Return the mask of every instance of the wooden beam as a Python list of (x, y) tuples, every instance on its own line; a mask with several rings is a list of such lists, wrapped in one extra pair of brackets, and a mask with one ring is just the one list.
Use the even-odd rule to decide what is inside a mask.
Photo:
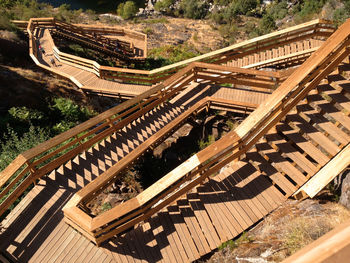
[(311, 199), (315, 196), (330, 182), (339, 174), (344, 170), (350, 165), (350, 144), (349, 144), (335, 156), (319, 171), (305, 184), (293, 195), (298, 196), (300, 192), (305, 192)]

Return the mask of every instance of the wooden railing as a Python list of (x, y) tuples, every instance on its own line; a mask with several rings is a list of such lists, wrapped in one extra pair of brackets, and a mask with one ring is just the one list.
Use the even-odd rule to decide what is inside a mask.
[[(135, 57), (134, 44), (130, 42), (119, 40), (112, 40), (106, 37), (96, 30), (90, 31), (85, 27), (76, 26), (72, 24), (67, 23), (58, 20), (54, 20), (55, 27), (53, 33), (67, 38), (72, 39), (76, 42), (79, 42), (85, 45), (90, 46), (93, 48), (103, 50), (101, 51), (107, 52), (123, 60), (144, 59), (144, 57)], [(125, 31), (117, 32), (118, 36)], [(118, 51), (116, 51), (117, 45), (118, 42)]]
[(331, 22), (322, 20), (315, 20), (303, 24), (278, 31), (240, 43), (199, 56), (176, 63), (153, 70), (136, 70), (102, 66), (100, 66), (100, 77), (108, 79), (116, 79), (125, 82), (136, 82), (154, 84), (162, 81), (178, 70), (192, 62), (200, 61), (221, 64), (264, 51), (271, 50), (278, 47), (307, 39), (316, 38), (324, 38), (329, 36), (334, 32), (335, 28)]
[(96, 33), (104, 35), (109, 35), (111, 34), (115, 36), (116, 35), (125, 36), (131, 39), (135, 39), (140, 41), (143, 42), (142, 54), (140, 57), (146, 58), (147, 56), (147, 34), (144, 34), (139, 32), (121, 28), (113, 26), (113, 27), (101, 25), (94, 25), (78, 24), (74, 24), (74, 25), (82, 28), (87, 31)]
[[(104, 139), (144, 114), (177, 94), (192, 81), (222, 82), (249, 85), (255, 87), (273, 90), (289, 73), (266, 72), (255, 70), (244, 69), (201, 63), (194, 63), (181, 70), (173, 76), (162, 83), (157, 85), (148, 91), (105, 112), (41, 144), (36, 147), (21, 154), (4, 170), (0, 174), (0, 199), (6, 197), (0, 205), (0, 215), (35, 181), (71, 159), (79, 153), (88, 149), (93, 145)], [(28, 34), (32, 34), (31, 27), (31, 22), (28, 25)], [(211, 75), (215, 73), (216, 79)], [(35, 52), (34, 48), (31, 52)], [(206, 76), (209, 80), (205, 80)]]
[[(222, 138), (190, 158), (137, 196), (95, 217), (90, 216), (86, 211), (85, 204), (115, 179), (120, 171), (128, 166), (124, 158), (95, 180), (76, 193), (65, 207), (64, 212), (66, 221), (98, 245), (117, 234), (122, 232), (147, 219), (203, 181), (209, 176), (219, 171), (222, 167), (246, 153), (257, 142), (312, 90), (350, 54), (350, 18), (305, 62), (295, 71), (271, 94), (267, 100), (235, 129)], [(201, 103), (193, 107), (202, 107)]]
[[(57, 34), (67, 38), (73, 39), (75, 41), (109, 53), (124, 60), (137, 59), (137, 60), (144, 59), (147, 52), (147, 37), (145, 34), (122, 29), (117, 27), (105, 27), (95, 26), (91, 27), (86, 25), (76, 25), (63, 22), (54, 18), (33, 18), (31, 20), (34, 27), (36, 26), (49, 27), (54, 34)], [(140, 41), (144, 41), (142, 49), (142, 55), (135, 54), (135, 44), (131, 41), (129, 42), (125, 40), (117, 39), (113, 40), (104, 36), (107, 32), (116, 36), (121, 36)], [(27, 28), (29, 21), (12, 20), (12, 22), (20, 28)], [(116, 44), (116, 43), (118, 43), (118, 49)]]
[[(320, 20), (316, 20), (286, 29), (278, 31), (259, 37), (246, 41), (212, 52), (153, 70), (136, 70), (132, 69), (102, 66), (95, 62), (89, 61), (89, 68), (96, 68), (95, 74), (102, 78), (114, 80), (129, 83), (147, 84), (151, 85), (159, 83), (190, 63), (198, 61), (208, 62), (220, 64), (239, 59), (249, 55), (256, 54), (260, 52), (269, 50), (289, 44), (307, 39), (316, 38), (325, 38), (331, 35), (334, 31), (334, 27), (331, 22)], [(87, 60), (61, 52), (56, 47), (55, 52), (59, 60), (74, 66), (79, 67)], [(62, 24), (62, 22), (56, 22), (55, 26)], [(272, 62), (268, 64), (273, 64)]]

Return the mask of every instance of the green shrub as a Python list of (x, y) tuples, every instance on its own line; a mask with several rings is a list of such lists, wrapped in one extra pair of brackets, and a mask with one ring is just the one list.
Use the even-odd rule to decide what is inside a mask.
[(184, 17), (194, 19), (200, 19), (205, 17), (207, 13), (208, 7), (208, 5), (206, 1), (190, 0), (182, 0), (180, 4), (180, 9), (183, 14)]
[[(58, 11), (55, 15), (55, 18), (68, 22), (81, 22), (80, 15), (81, 15), (83, 11), (82, 9), (76, 10), (71, 10), (69, 4), (61, 4), (63, 5), (59, 6)], [(91, 12), (88, 12), (88, 14), (91, 14)]]
[(91, 111), (87, 108), (85, 107), (81, 107), (71, 100), (66, 98), (59, 97), (53, 99), (54, 105), (53, 103), (52, 108), (58, 110), (63, 118), (64, 121), (73, 122), (79, 122), (84, 121), (95, 115), (95, 113)]
[(225, 20), (229, 21), (234, 18), (238, 15), (248, 15), (252, 13), (253, 11), (257, 6), (257, 1), (255, 0), (239, 0), (235, 1), (232, 1), (227, 8), (223, 9), (225, 10), (224, 14)]
[(7, 133), (4, 135), (3, 140), (0, 144), (1, 153), (0, 156), (0, 171), (6, 168), (11, 162), (13, 160), (21, 153), (49, 139), (49, 134), (45, 129), (38, 127), (30, 126), (29, 130), (20, 137), (13, 128), (9, 127)]
[(171, 6), (172, 5), (174, 4), (174, 0), (160, 0), (162, 1), (157, 1), (154, 7), (155, 9), (156, 10), (160, 12), (164, 12), (168, 14), (171, 14), (172, 13)]
[(10, 14), (4, 10), (2, 11), (0, 11), (0, 30), (4, 30), (15, 31), (16, 27), (11, 23)]
[(278, 19), (283, 19), (288, 13), (288, 4), (286, 0), (285, 0), (278, 2), (274, 2), (274, 3), (270, 5), (267, 11), (268, 14), (272, 16), (275, 20)]
[(110, 202), (105, 202), (101, 207), (101, 212), (104, 212), (109, 210), (113, 207), (112, 206)]
[(166, 24), (164, 23), (169, 23), (169, 21), (164, 17), (160, 17), (162, 18), (150, 19), (142, 20), (143, 23), (148, 24), (152, 24), (161, 23)]
[(147, 28), (143, 29), (143, 33), (149, 35), (153, 33), (153, 29), (149, 27), (145, 27)]
[(235, 22), (233, 20), (231, 23), (225, 24), (220, 26), (219, 29), (220, 34), (222, 35), (227, 42), (231, 44), (235, 42), (236, 39), (239, 32), (238, 28)]
[(195, 48), (191, 46), (187, 45), (179, 45), (175, 46), (171, 45), (166, 45), (161, 47), (152, 49), (149, 52), (149, 58), (154, 59), (165, 59), (165, 64), (169, 64), (178, 62), (187, 59), (197, 56), (199, 54)]
[(40, 120), (44, 119), (44, 115), (41, 111), (34, 109), (30, 109), (26, 107), (12, 107), (8, 112), (13, 119), (24, 122), (30, 122), (33, 120)]
[(345, 20), (349, 18), (350, 16), (350, 0), (346, 0), (348, 1), (344, 1), (344, 5), (342, 8), (338, 8), (334, 11), (333, 15), (333, 19), (336, 24), (339, 25), (340, 25), (345, 22)]
[(125, 19), (129, 19), (131, 18), (137, 13), (138, 9), (135, 3), (136, 2), (130, 1), (126, 1), (125, 3), (121, 3), (118, 5), (117, 12), (118, 15)]
[(269, 33), (274, 30), (276, 29), (276, 24), (274, 19), (272, 15), (268, 14), (265, 14), (260, 22), (259, 29), (259, 33), (261, 34), (265, 34)]
[(234, 240), (229, 240), (221, 244), (218, 248), (220, 250), (224, 250), (222, 249), (228, 248), (231, 250), (232, 250), (240, 246), (241, 244), (250, 243), (253, 241), (253, 238), (249, 236), (247, 232), (243, 232), (240, 237)]
[(305, 0), (299, 13), (301, 17), (305, 17), (310, 15), (318, 13), (324, 5), (326, 1), (327, 0)]

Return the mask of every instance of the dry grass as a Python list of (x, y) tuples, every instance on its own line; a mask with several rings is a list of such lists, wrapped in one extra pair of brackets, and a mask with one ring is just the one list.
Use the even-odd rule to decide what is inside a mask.
[(220, 262), (280, 262), (301, 248), (307, 245), (325, 234), (340, 224), (350, 219), (350, 211), (338, 203), (330, 202), (323, 204), (316, 200), (309, 199), (302, 202), (292, 201), (288, 201), (266, 218), (253, 229), (244, 234), (242, 238), (225, 242), (221, 247), (207, 262), (213, 263)]
[(284, 243), (288, 252), (287, 251), (287, 256), (292, 254), (301, 248), (309, 244), (331, 230), (332, 227), (328, 219), (322, 218), (296, 218), (287, 226), (285, 234)]
[(298, 215), (291, 219), (281, 233), (281, 237), (285, 251), (283, 253), (288, 256), (294, 253), (300, 249), (316, 240), (325, 234), (330, 231), (338, 225), (344, 222), (350, 218), (350, 211), (341, 205), (336, 203), (325, 203), (326, 208), (324, 214), (312, 214), (306, 213), (306, 215)]

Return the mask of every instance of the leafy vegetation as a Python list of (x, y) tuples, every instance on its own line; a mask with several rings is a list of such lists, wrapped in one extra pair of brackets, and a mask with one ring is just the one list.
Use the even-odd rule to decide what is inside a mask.
[(1, 128), (0, 131), (0, 147), (1, 151), (0, 158), (0, 170), (2, 170), (19, 154), (54, 136), (71, 128), (95, 115), (96, 113), (86, 107), (79, 106), (76, 103), (69, 99), (57, 97), (52, 99), (47, 106), (42, 105), (40, 109), (32, 109), (25, 107), (11, 107), (6, 114), (0, 117)]
[(125, 19), (129, 19), (132, 17), (134, 17), (138, 10), (137, 6), (136, 6), (135, 2), (131, 1), (126, 1), (125, 3), (121, 3), (118, 5), (117, 12), (118, 15)]
[(69, 4), (63, 4), (56, 9), (53, 8), (50, 4), (38, 2), (37, 0), (18, 0), (14, 1), (10, 0), (0, 0), (1, 15), (0, 22), (0, 28), (6, 25), (8, 26), (10, 19), (24, 20), (28, 20), (33, 17), (54, 17), (61, 20), (69, 22), (82, 22), (88, 16), (93, 20), (96, 16), (95, 12), (91, 10), (85, 10), (85, 17), (81, 16), (83, 9), (73, 10), (71, 9)]
[(243, 232), (239, 237), (239, 238), (233, 240), (229, 240), (221, 244), (218, 248), (220, 250), (224, 250), (222, 249), (228, 248), (231, 250), (235, 249), (236, 248), (242, 244), (247, 243), (249, 243), (253, 241), (252, 236), (251, 238), (247, 232)]
[(136, 68), (139, 69), (152, 70), (152, 69), (161, 67), (181, 61), (200, 55), (200, 53), (192, 46), (183, 44), (175, 46), (171, 45), (165, 45), (158, 48), (155, 48), (148, 51), (148, 57), (144, 63), (135, 65)]

